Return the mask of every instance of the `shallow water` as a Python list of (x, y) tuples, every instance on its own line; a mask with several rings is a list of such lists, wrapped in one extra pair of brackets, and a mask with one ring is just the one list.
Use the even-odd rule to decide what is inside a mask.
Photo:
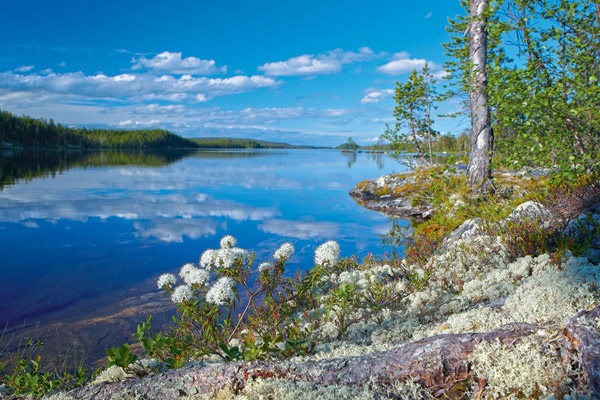
[[(154, 310), (152, 304), (166, 303), (155, 298), (154, 281), (160, 273), (176, 271), (185, 262), (196, 262), (204, 249), (218, 247), (218, 240), (225, 234), (236, 236), (240, 247), (255, 251), (257, 262), (269, 261), (274, 250), (288, 240), (297, 247), (289, 270), (305, 270), (311, 266), (315, 247), (328, 239), (339, 241), (343, 257), (377, 255), (392, 250), (382, 244), (382, 236), (390, 231), (392, 220), (358, 206), (347, 194), (358, 181), (405, 169), (399, 163), (381, 154), (347, 154), (334, 150), (253, 150), (249, 151), (213, 151), (148, 153), (107, 151), (73, 152), (45, 151), (0, 152), (0, 255), (0, 325), (8, 323), (9, 328), (29, 326), (39, 321), (41, 327), (53, 326), (51, 337), (66, 329), (86, 346), (113, 346), (120, 339), (103, 332), (102, 337), (87, 341), (72, 333), (83, 321), (108, 320), (127, 331), (140, 313)], [(123, 313), (123, 307), (131, 307), (131, 313)]]

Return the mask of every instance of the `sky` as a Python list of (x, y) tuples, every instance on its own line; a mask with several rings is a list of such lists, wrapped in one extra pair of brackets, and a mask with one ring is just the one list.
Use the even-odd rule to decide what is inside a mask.
[[(397, 81), (404, 82), (413, 68), (420, 70), (426, 61), (438, 78), (443, 76), (444, 51), (441, 44), (449, 40), (445, 29), (448, 17), (464, 13), (458, 0), (439, 0), (430, 2), (309, 0), (297, 1), (160, 1), (114, 0), (40, 1), (20, 0), (3, 3), (0, 19), (0, 109), (21, 115), (50, 119), (65, 125), (122, 129), (165, 128), (185, 137), (239, 137), (302, 144), (333, 146), (346, 142), (349, 136), (362, 145), (373, 144), (385, 130), (385, 123), (393, 123), (393, 91)], [(444, 133), (459, 134), (466, 126), (465, 121), (437, 118), (434, 128)], [(439, 112), (453, 111), (452, 102), (441, 105)]]

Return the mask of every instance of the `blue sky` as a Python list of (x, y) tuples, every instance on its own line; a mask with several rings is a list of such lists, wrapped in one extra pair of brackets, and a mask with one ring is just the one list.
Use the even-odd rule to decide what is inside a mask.
[[(166, 128), (186, 137), (216, 136), (252, 138), (302, 144), (338, 145), (351, 136), (362, 145), (372, 143), (384, 131), (386, 122), (392, 122), (393, 103), (392, 94), (396, 81), (404, 81), (413, 68), (420, 69), (426, 60), (438, 76), (442, 76), (445, 58), (441, 44), (449, 39), (445, 30), (448, 17), (463, 13), (458, 0), (426, 2), (400, 1), (169, 1), (21, 1), (5, 2), (0, 19), (0, 109), (77, 126), (121, 128)], [(444, 132), (459, 133), (465, 126), (465, 121), (437, 119), (436, 128)], [(445, 103), (439, 111), (446, 111), (453, 106)]]

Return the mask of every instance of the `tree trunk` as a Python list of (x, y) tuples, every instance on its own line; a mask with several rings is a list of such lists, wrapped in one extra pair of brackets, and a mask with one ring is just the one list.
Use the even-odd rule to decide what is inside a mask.
[(411, 107), (410, 114), (410, 125), (411, 133), (415, 147), (419, 157), (426, 166), (428, 163), (424, 155), (424, 154), (417, 137), (415, 127), (413, 114), (413, 110)]
[(452, 389), (455, 385), (468, 382), (475, 382), (475, 392), (485, 391), (486, 377), (474, 376), (472, 369), (472, 353), (475, 346), (483, 342), (494, 343), (499, 341), (509, 346), (519, 343), (522, 339), (532, 335), (536, 337), (553, 337), (552, 341), (562, 352), (564, 365), (572, 365), (576, 360), (584, 373), (581, 377), (579, 390), (586, 390), (592, 398), (599, 398), (600, 390), (600, 331), (596, 322), (600, 314), (600, 306), (590, 311), (584, 311), (568, 320), (564, 331), (557, 331), (541, 326), (524, 323), (512, 323), (491, 332), (441, 335), (427, 338), (386, 351), (367, 354), (361, 356), (301, 362), (287, 361), (262, 361), (198, 364), (139, 379), (130, 379), (118, 382), (92, 385), (77, 389), (68, 394), (74, 399), (110, 400), (116, 395), (126, 398), (155, 399), (176, 399), (186, 396), (212, 395), (229, 385), (236, 391), (242, 391), (248, 381), (259, 378), (276, 378), (313, 383), (324, 386), (336, 385), (355, 386), (368, 385), (383, 396), (387, 395), (386, 389), (395, 383), (413, 379), (428, 389), (437, 397), (458, 398)]
[(485, 189), (491, 176), (490, 165), (490, 155), (492, 150), (493, 136), (490, 125), (490, 113), (488, 104), (486, 63), (487, 59), (487, 18), (485, 14), (488, 7), (488, 0), (470, 0), (469, 49), (469, 57), (471, 65), (471, 91), (470, 95), (471, 115), (471, 134), (470, 157), (468, 172), (469, 181), (472, 188)]

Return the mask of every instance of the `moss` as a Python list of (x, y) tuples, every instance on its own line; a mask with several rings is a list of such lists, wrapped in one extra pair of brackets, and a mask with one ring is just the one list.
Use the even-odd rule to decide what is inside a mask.
[(366, 180), (358, 183), (356, 186), (360, 191), (364, 191), (368, 190), (372, 182), (373, 181), (367, 180)]

